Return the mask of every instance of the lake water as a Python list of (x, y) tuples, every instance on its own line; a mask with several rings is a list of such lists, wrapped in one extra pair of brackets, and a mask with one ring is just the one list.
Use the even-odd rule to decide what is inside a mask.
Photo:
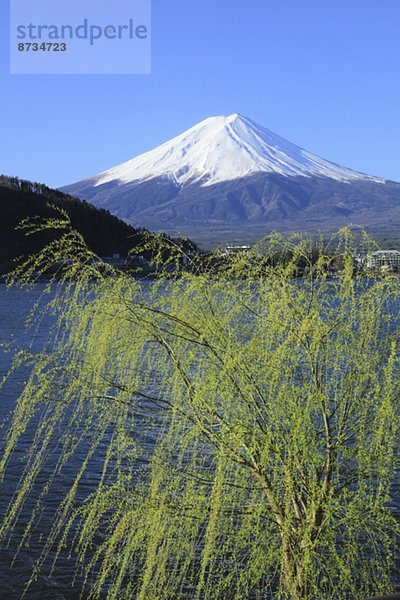
[[(24, 326), (26, 318), (34, 304), (39, 301), (47, 285), (43, 283), (36, 286), (33, 290), (7, 289), (5, 285), (0, 284), (0, 380), (7, 373), (12, 363), (13, 349), (30, 347), (34, 352), (42, 349), (48, 336), (50, 325), (49, 321), (42, 322), (36, 329), (26, 333)], [(38, 527), (34, 531), (28, 548), (22, 548), (12, 564), (16, 546), (15, 539), (9, 547), (0, 549), (0, 600), (19, 600), (23, 594), (26, 581), (30, 577), (34, 563), (40, 554), (42, 543), (41, 534), (45, 537), (50, 528), (52, 511), (68, 490), (70, 480), (67, 469), (64, 477), (60, 478), (56, 489), (49, 494), (46, 500), (46, 506)], [(31, 586), (25, 597), (29, 600), (77, 600), (80, 595), (79, 580), (72, 586), (76, 565), (65, 556), (60, 559), (54, 572), (50, 577), (46, 569), (40, 572), (36, 581)], [(0, 392), (0, 422), (7, 418), (14, 406), (16, 399), (21, 391), (28, 373), (21, 368), (12, 374)], [(0, 515), (8, 504), (19, 478), (23, 465), (22, 459), (24, 446), (13, 455), (5, 482), (1, 483), (0, 504)], [(84, 487), (88, 492), (96, 486), (101, 463), (100, 457), (93, 460), (85, 476)], [(24, 509), (20, 516), (20, 524), (16, 534), (22, 534), (28, 514)], [(44, 470), (40, 478), (42, 483), (50, 476), (52, 469), (51, 462), (48, 466), (48, 471)], [(46, 294), (41, 301), (45, 302), (53, 296)], [(29, 439), (29, 433), (24, 445), (26, 450)], [(0, 429), (2, 436), (5, 429)], [(28, 502), (27, 509), (32, 508)]]
[[(39, 284), (32, 290), (8, 289), (4, 284), (0, 284), (0, 344), (12, 344), (9, 348), (0, 347), (0, 379), (10, 368), (13, 354), (12, 348), (30, 348), (34, 351), (40, 350), (46, 342), (49, 330), (49, 323), (43, 322), (37, 330), (25, 333), (25, 321), (35, 303), (39, 301), (45, 289), (45, 284)], [(34, 560), (38, 555), (40, 548), (38, 531), (32, 539), (31, 548), (21, 550), (14, 564), (10, 565), (15, 553), (15, 544), (8, 548), (0, 549), (0, 600), (16, 600), (21, 597), (26, 582), (30, 575)], [(25, 596), (30, 600), (76, 600), (79, 596), (76, 589), (71, 588), (73, 572), (66, 567), (63, 572), (59, 572), (51, 579), (43, 574), (39, 575), (38, 580)], [(28, 373), (22, 368), (12, 374), (0, 392), (0, 421), (6, 418), (15, 405), (15, 401), (22, 389)], [(22, 466), (21, 462), (22, 450), (21, 448), (12, 459), (6, 479), (1, 485), (0, 510), (4, 510), (21, 473)], [(44, 517), (41, 527), (44, 532), (49, 525)], [(25, 516), (24, 511), (21, 515), (21, 524), (20, 531), (22, 531)], [(57, 499), (49, 497), (49, 504)], [(46, 295), (43, 301), (45, 302), (50, 297)]]
[[(26, 583), (30, 577), (36, 560), (40, 557), (43, 543), (50, 531), (52, 521), (51, 516), (67, 493), (76, 471), (75, 465), (80, 466), (87, 450), (83, 446), (75, 455), (75, 462), (71, 461), (63, 471), (63, 476), (57, 479), (57, 486), (52, 487), (46, 498), (45, 507), (39, 523), (35, 529), (27, 547), (21, 548), (15, 558), (15, 551), (26, 525), (33, 506), (32, 494), (20, 514), (16, 534), (8, 548), (0, 545), (0, 600), (19, 600), (23, 595)], [(47, 314), (45, 319), (27, 331), (25, 325), (34, 305), (38, 304), (39, 310), (54, 297), (55, 292), (46, 293), (47, 284), (42, 282), (29, 291), (16, 288), (7, 289), (6, 285), (0, 283), (0, 382), (10, 369), (15, 352), (21, 349), (39, 352), (45, 347), (52, 323)], [(25, 596), (26, 600), (79, 600), (81, 591), (81, 577), (75, 578), (76, 568), (74, 560), (68, 560), (67, 553), (60, 555), (56, 568), (50, 577), (51, 560), (54, 555), (50, 553), (44, 569), (40, 571), (35, 582), (31, 584)], [(0, 521), (18, 483), (24, 466), (24, 453), (29, 447), (34, 431), (34, 426), (25, 434), (23, 442), (16, 450), (8, 466), (5, 479), (0, 485)], [(0, 392), (0, 424), (6, 421), (10, 416), (15, 406), (15, 402), (22, 390), (29, 374), (28, 369), (21, 367), (11, 374)], [(96, 456), (90, 461), (82, 480), (77, 498), (87, 497), (97, 486), (102, 469), (105, 452), (107, 447), (105, 443), (97, 447)], [(58, 456), (58, 448), (54, 447), (54, 455), (46, 464), (37, 481), (38, 496), (43, 485), (51, 475)], [(145, 444), (153, 445), (154, 440), (150, 434)], [(2, 440), (5, 429), (1, 428), (0, 433)]]

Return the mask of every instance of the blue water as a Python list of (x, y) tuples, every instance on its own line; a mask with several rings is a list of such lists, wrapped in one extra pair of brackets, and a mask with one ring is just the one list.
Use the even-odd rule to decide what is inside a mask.
[[(25, 321), (34, 304), (39, 302), (39, 308), (48, 302), (53, 296), (54, 292), (44, 294), (46, 286), (43, 282), (30, 291), (19, 289), (7, 289), (4, 284), (0, 284), (0, 380), (11, 367), (13, 355), (20, 348), (29, 349), (34, 352), (42, 350), (46, 343), (52, 322), (48, 317), (29, 331), (25, 332)], [(32, 505), (27, 505), (20, 515), (17, 533), (8, 547), (0, 549), (0, 600), (19, 600), (23, 594), (25, 585), (31, 574), (34, 563), (40, 555), (43, 542), (41, 536), (45, 538), (50, 529), (52, 513), (68, 491), (74, 468), (66, 470), (64, 476), (57, 481), (57, 486), (48, 494), (43, 515), (30, 540), (29, 547), (21, 549), (13, 562), (18, 536), (22, 534)], [(78, 600), (81, 590), (79, 576), (74, 585), (75, 563), (65, 555), (60, 557), (53, 573), (49, 575), (50, 559), (45, 568), (41, 570), (36, 581), (31, 585), (25, 596), (28, 600)], [(1, 483), (0, 494), (0, 518), (10, 499), (23, 469), (23, 453), (29, 444), (32, 429), (25, 437), (24, 443), (15, 453), (10, 464), (5, 481)], [(0, 392), (0, 423), (9, 416), (28, 376), (28, 370), (19, 367), (8, 379)], [(102, 463), (101, 446), (98, 455), (91, 463), (85, 475), (81, 492), (86, 494), (95, 488)], [(51, 475), (53, 463), (50, 461), (47, 467), (42, 473), (38, 482), (39, 487)], [(0, 429), (0, 435), (4, 436), (4, 429)]]
[[(63, 474), (51, 488), (46, 497), (43, 513), (29, 540), (29, 547), (20, 548), (16, 556), (16, 549), (27, 524), (33, 507), (34, 489), (21, 512), (15, 533), (8, 547), (0, 546), (0, 600), (19, 600), (23, 595), (26, 583), (29, 579), (36, 561), (40, 557), (43, 544), (51, 529), (52, 516), (62, 500), (67, 494), (76, 473), (76, 468), (80, 466), (88, 448), (82, 447), (75, 453), (74, 458), (63, 470)], [(21, 289), (8, 289), (4, 284), (0, 284), (0, 381), (11, 367), (15, 353), (21, 349), (28, 350), (33, 353), (42, 351), (45, 347), (54, 319), (47, 314), (27, 331), (26, 322), (34, 305), (39, 303), (34, 312), (39, 315), (44, 314), (42, 309), (55, 295), (56, 291), (46, 292), (47, 285), (43, 283), (28, 291)], [(52, 558), (55, 554), (50, 553), (35, 582), (31, 583), (24, 597), (28, 600), (79, 600), (82, 589), (82, 577), (76, 575), (76, 565), (65, 550), (58, 558), (55, 570), (51, 572)], [(24, 452), (29, 448), (35, 428), (34, 422), (14, 453), (8, 466), (5, 479), (0, 485), (0, 522), (18, 483), (24, 466)], [(17, 399), (20, 394), (29, 375), (28, 368), (20, 367), (10, 375), (0, 390), (0, 423), (5, 423), (0, 432), (1, 440)], [(77, 498), (81, 500), (89, 495), (97, 486), (103, 465), (103, 461), (107, 446), (105, 442), (98, 446), (95, 457), (91, 459), (80, 484)], [(58, 457), (58, 446), (54, 444), (53, 454), (46, 463), (36, 483), (37, 497), (52, 473)], [(148, 438), (147, 443), (153, 445), (154, 439)]]
[[(45, 284), (39, 284), (32, 290), (8, 289), (4, 284), (0, 284), (0, 379), (6, 374), (11, 366), (14, 353), (20, 348), (33, 351), (40, 351), (46, 342), (51, 324), (48, 319), (29, 331), (25, 332), (25, 322), (34, 304), (40, 300), (45, 290)], [(38, 557), (41, 545), (39, 538), (40, 531), (36, 531), (29, 547), (21, 550), (13, 565), (10, 564), (15, 554), (15, 539), (9, 548), (0, 548), (0, 600), (18, 600), (23, 593), (25, 584), (30, 575), (34, 560)], [(74, 600), (79, 597), (77, 589), (71, 588), (72, 570), (67, 567), (51, 578), (42, 573), (26, 594), (26, 598), (30, 600)], [(16, 399), (22, 390), (28, 374), (27, 369), (19, 368), (9, 378), (0, 392), (0, 422), (7, 418), (14, 407)], [(23, 466), (22, 461), (23, 447), (16, 451), (11, 461), (5, 481), (1, 483), (0, 512), (4, 510), (18, 481)], [(50, 526), (45, 516), (39, 527), (43, 533)], [(26, 515), (23, 511), (20, 519), (19, 534), (23, 531)], [(45, 294), (41, 302), (42, 307), (50, 299), (51, 295)], [(25, 440), (25, 448), (29, 441), (29, 432)], [(50, 504), (57, 499), (49, 497)], [(1, 430), (2, 436), (5, 430)]]

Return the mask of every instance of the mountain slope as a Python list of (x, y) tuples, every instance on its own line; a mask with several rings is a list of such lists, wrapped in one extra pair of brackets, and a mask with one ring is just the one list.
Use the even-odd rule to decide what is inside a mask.
[(210, 117), (177, 137), (146, 153), (84, 181), (97, 187), (110, 182), (118, 181), (120, 185), (165, 175), (175, 184), (182, 185), (188, 182), (199, 182), (205, 186), (246, 176), (255, 172), (273, 173), (289, 176), (319, 176), (331, 178), (340, 181), (349, 181), (363, 179), (378, 181), (382, 180), (341, 167), (310, 153), (287, 141), (276, 134), (245, 117), (236, 114), (228, 116)]
[(133, 224), (155, 229), (175, 229), (198, 240), (212, 231), (242, 230), (243, 238), (259, 230), (261, 235), (272, 228), (302, 230), (319, 227), (334, 230), (350, 221), (364, 226), (387, 220), (400, 219), (400, 185), (345, 168), (307, 152), (245, 117), (236, 114), (225, 117), (212, 117), (153, 150), (97, 175), (61, 189), (104, 208)]
[(53, 210), (51, 205), (64, 209), (70, 218), (72, 226), (82, 234), (88, 246), (96, 253), (101, 256), (109, 256), (115, 253), (126, 256), (131, 248), (143, 242), (144, 238), (143, 230), (137, 230), (117, 218), (104, 209), (100, 209), (80, 200), (51, 189), (44, 185), (1, 175), (0, 180), (0, 275), (7, 272), (13, 268), (14, 259), (22, 255), (27, 256), (37, 252), (58, 236), (57, 230), (49, 230), (32, 235), (26, 237), (25, 230), (15, 229), (21, 221), (28, 217), (54, 218), (60, 216)]

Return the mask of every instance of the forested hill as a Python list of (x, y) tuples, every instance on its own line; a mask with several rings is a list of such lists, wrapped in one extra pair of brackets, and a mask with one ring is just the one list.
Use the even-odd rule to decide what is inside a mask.
[(13, 259), (22, 255), (28, 255), (37, 251), (54, 238), (56, 232), (51, 230), (38, 234), (26, 236), (24, 230), (15, 230), (16, 226), (26, 217), (53, 217), (57, 214), (51, 205), (62, 208), (68, 213), (73, 227), (82, 234), (91, 250), (100, 256), (109, 256), (115, 254), (126, 256), (131, 248), (141, 243), (146, 232), (144, 229), (136, 229), (110, 214), (108, 210), (99, 209), (85, 201), (80, 200), (72, 196), (38, 183), (0, 175), (0, 275), (9, 271), (13, 264)]

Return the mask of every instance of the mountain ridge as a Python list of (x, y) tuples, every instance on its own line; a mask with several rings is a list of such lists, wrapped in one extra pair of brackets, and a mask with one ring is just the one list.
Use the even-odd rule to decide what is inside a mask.
[(110, 214), (107, 210), (97, 208), (90, 204), (39, 183), (0, 174), (0, 276), (12, 270), (21, 256), (27, 257), (40, 252), (43, 247), (57, 239), (65, 232), (50, 228), (32, 235), (27, 236), (24, 230), (18, 227), (22, 220), (29, 218), (33, 220), (39, 218), (45, 219), (60, 218), (57, 208), (63, 210), (69, 217), (72, 227), (82, 235), (89, 248), (100, 256), (112, 256), (115, 252), (126, 258), (131, 249), (146, 242), (148, 232), (142, 228), (138, 229)]
[(116, 180), (124, 184), (166, 174), (175, 184), (180, 184), (199, 182), (203, 185), (209, 185), (259, 172), (276, 173), (289, 176), (310, 175), (325, 176), (342, 181), (358, 179), (366, 179), (380, 182), (384, 180), (343, 167), (319, 157), (301, 148), (248, 118), (235, 113), (228, 116), (209, 117), (193, 127), (156, 148), (83, 181), (91, 181), (95, 187)]
[(272, 229), (302, 231), (318, 228), (334, 231), (350, 222), (362, 226), (391, 222), (400, 223), (400, 184), (365, 174), (337, 165), (310, 153), (248, 119), (235, 113), (227, 117), (211, 117), (151, 151), (104, 172), (60, 189), (108, 210), (133, 225), (146, 227), (152, 230), (176, 230), (199, 242), (212, 231), (242, 228), (243, 241), (256, 230), (265, 235)]

